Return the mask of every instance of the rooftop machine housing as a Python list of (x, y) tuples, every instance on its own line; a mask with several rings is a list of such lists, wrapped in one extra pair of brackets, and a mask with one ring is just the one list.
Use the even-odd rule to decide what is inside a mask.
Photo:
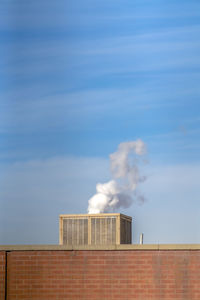
[(88, 214), (60, 215), (59, 226), (59, 243), (62, 245), (105, 245), (128, 244), (132, 244), (132, 217), (128, 216), (118, 213), (102, 213), (100, 214)]

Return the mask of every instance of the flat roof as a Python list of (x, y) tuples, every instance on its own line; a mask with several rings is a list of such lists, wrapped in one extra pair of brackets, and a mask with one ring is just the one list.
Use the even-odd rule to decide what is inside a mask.
[(132, 216), (131, 218), (130, 216), (119, 213), (97, 213), (95, 214), (60, 214), (59, 217), (62, 218), (76, 218), (83, 217), (87, 218), (94, 217), (98, 218), (99, 217), (116, 217), (118, 216), (130, 219), (131, 220), (132, 220)]
[(136, 244), (123, 244), (119, 245), (0, 245), (0, 251), (55, 251), (53, 250), (62, 251), (90, 251), (88, 250), (97, 251), (101, 251), (105, 250), (110, 251), (116, 250), (121, 251), (126, 251), (131, 250), (135, 251), (140, 250), (140, 251), (145, 250), (160, 250), (158, 251), (164, 250), (162, 251), (169, 250), (200, 250), (200, 244), (142, 244), (144, 245)]

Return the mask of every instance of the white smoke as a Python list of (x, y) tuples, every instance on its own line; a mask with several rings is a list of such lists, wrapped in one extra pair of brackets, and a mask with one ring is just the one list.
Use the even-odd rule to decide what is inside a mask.
[(96, 189), (97, 193), (93, 197), (89, 199), (88, 204), (88, 213), (95, 213), (112, 212), (117, 208), (122, 207), (127, 208), (135, 201), (143, 203), (145, 199), (136, 189), (139, 183), (143, 182), (146, 178), (140, 175), (139, 169), (140, 157), (146, 153), (146, 146), (142, 140), (137, 140), (128, 142), (120, 143), (118, 147), (118, 150), (110, 155), (111, 170), (112, 174), (115, 179), (103, 184), (99, 183), (96, 185)]

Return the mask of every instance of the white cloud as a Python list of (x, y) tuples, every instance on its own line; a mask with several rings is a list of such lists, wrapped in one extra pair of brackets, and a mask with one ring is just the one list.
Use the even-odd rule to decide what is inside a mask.
[[(88, 199), (95, 193), (95, 187), (97, 182), (105, 182), (110, 179), (109, 166), (108, 160), (100, 158), (57, 157), (45, 160), (39, 160), (22, 162), (1, 166), (0, 181), (0, 217), (1, 221), (0, 232), (0, 243), (56, 243), (58, 239), (58, 215), (61, 213), (84, 213), (87, 211)], [(133, 205), (131, 208), (120, 211), (133, 217), (133, 226), (134, 242), (138, 242), (138, 237), (140, 232), (145, 232), (145, 242), (151, 243), (158, 242), (166, 243), (175, 242), (200, 242), (200, 235), (198, 230), (200, 217), (200, 190), (199, 186), (200, 170), (200, 164), (182, 165), (166, 165), (153, 166), (151, 165), (144, 167), (144, 172), (147, 176), (146, 182), (141, 185), (140, 189), (145, 195), (147, 202), (141, 206)], [(39, 227), (42, 228), (40, 232)]]

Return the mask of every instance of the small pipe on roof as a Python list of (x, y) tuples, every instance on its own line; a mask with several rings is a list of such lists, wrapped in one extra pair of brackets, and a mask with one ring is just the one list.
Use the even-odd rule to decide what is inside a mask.
[(142, 246), (143, 242), (144, 234), (142, 232), (140, 235), (140, 243)]

